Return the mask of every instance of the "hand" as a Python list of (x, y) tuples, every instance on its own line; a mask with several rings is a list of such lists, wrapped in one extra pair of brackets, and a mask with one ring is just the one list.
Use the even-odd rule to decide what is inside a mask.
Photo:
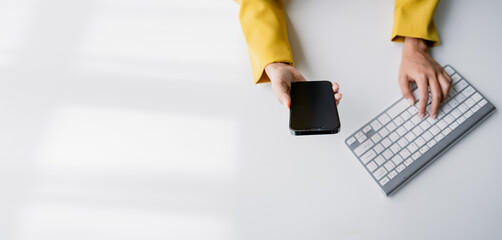
[(409, 38), (405, 38), (402, 55), (402, 59), (399, 72), (399, 82), (403, 96), (412, 104), (416, 101), (410, 89), (410, 83), (414, 81), (418, 87), (419, 97), (419, 117), (421, 118), (425, 117), (427, 104), (429, 96), (429, 87), (432, 97), (430, 114), (431, 118), (436, 119), (440, 103), (446, 100), (451, 84), (451, 78), (444, 70), (430, 55), (427, 50), (427, 45), (424, 39)]
[[(279, 102), (289, 109), (291, 104), (290, 92), (291, 84), (294, 82), (306, 81), (299, 71), (293, 67), (285, 63), (270, 63), (265, 67), (265, 71), (270, 80), (271, 80), (272, 88)], [(333, 81), (333, 90), (336, 103), (338, 104), (342, 98), (342, 94), (338, 92), (339, 90), (339, 85)]]

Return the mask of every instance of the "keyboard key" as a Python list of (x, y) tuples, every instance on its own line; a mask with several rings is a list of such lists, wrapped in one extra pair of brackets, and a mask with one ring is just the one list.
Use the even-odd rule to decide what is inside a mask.
[(475, 91), (471, 86), (466, 87), (461, 93), (466, 97), (466, 98), (472, 95)]
[(385, 162), (385, 160), (382, 155), (380, 155), (376, 157), (374, 161), (380, 166), (381, 165)]
[(485, 99), (483, 99), (478, 103), (479, 107), (483, 107), (487, 102), (487, 100)]
[(467, 119), (468, 118), (473, 115), (474, 111), (473, 113), (472, 109), (471, 109), (464, 114), (464, 115)]
[(462, 112), (457, 109), (454, 109), (451, 113), (454, 118), (458, 118), (461, 114), (462, 116)]
[(377, 154), (380, 154), (385, 148), (381, 145), (383, 144), (378, 143), (373, 149)]
[(375, 133), (371, 138), (374, 143), (376, 143), (380, 141), (382, 139), (378, 133)]
[(375, 120), (370, 124), (373, 129), (377, 131), (378, 130), (382, 127), (382, 124), (377, 120)]
[(382, 140), (381, 144), (386, 148), (390, 146), (392, 143), (389, 139), (390, 138), (384, 138), (386, 139)]
[(421, 135), (424, 131), (423, 130), (420, 126), (417, 126), (411, 131), (417, 136)]
[(396, 144), (393, 144), (390, 148), (394, 154), (397, 154), (401, 149), (401, 148), (398, 143), (394, 143)]
[(414, 125), (410, 119), (409, 121), (408, 121), (402, 126), (406, 127), (404, 128), (409, 131), (410, 130), (414, 127)]
[(455, 82), (456, 82), (460, 80), (461, 78), (461, 76), (456, 73), (451, 76), (451, 77), (454, 83)]
[(354, 153), (358, 156), (359, 156), (365, 152), (372, 147), (373, 147), (374, 143), (370, 140), (372, 139), (368, 139), (368, 140), (355, 149), (354, 148)]
[(449, 104), (447, 105), (453, 109), (460, 103), (455, 99), (451, 99), (448, 103)]
[(435, 137), (434, 139), (438, 142), (445, 136), (441, 133), (438, 133)]
[(466, 81), (464, 80), (462, 80), (460, 81), (454, 85), (454, 88), (456, 92), (460, 92), (462, 90), (468, 85)]
[(455, 119), (452, 115), (451, 113), (449, 114), (444, 117), (444, 121), (449, 125), (450, 124), (454, 121), (455, 121)]
[(438, 127), (434, 125), (434, 126), (431, 127), (429, 131), (431, 131), (432, 135), (434, 135), (434, 136), (438, 134), (440, 131), (440, 129)]
[(421, 125), (419, 125), (423, 130), (427, 130), (430, 126), (429, 122), (425, 121), (421, 121), (423, 122), (419, 124)]
[(397, 116), (393, 121), (393, 123), (397, 126), (399, 126), (403, 124), (404, 122), (404, 120), (399, 116)]
[(392, 154), (391, 150), (388, 149), (384, 151), (382, 155), (388, 160), (389, 159), (393, 156), (393, 152)]
[(412, 153), (418, 150), (418, 147), (416, 143), (413, 142), (409, 144), (407, 148), (410, 153)]
[(422, 146), (427, 142), (422, 138), (424, 137), (418, 137), (415, 141), (415, 142), (419, 148), (420, 147)]
[(472, 97), (471, 97), (467, 99), (466, 98), (465, 104), (469, 107), (470, 107), (474, 106), (477, 102), (477, 100), (474, 100), (474, 96)]
[(457, 94), (455, 97), (457, 101), (461, 102), (460, 103), (464, 101), (466, 98), (463, 94)]
[(387, 170), (387, 171), (391, 171), (395, 166), (393, 162), (392, 161), (388, 161), (388, 162), (384, 164), (384, 165)]
[(378, 180), (382, 178), (387, 172), (384, 167), (380, 167), (380, 168), (376, 170), (373, 174), (376, 179)]
[(396, 125), (392, 122), (390, 122), (386, 127), (389, 132), (391, 132), (396, 129)]
[(397, 155), (392, 158), (392, 162), (395, 162), (393, 163), (397, 165), (399, 164), (403, 161), (402, 157), (399, 155)]
[(363, 128), (363, 132), (366, 133), (367, 133), (372, 130), (371, 126), (367, 125), (367, 126)]
[(357, 140), (361, 143), (367, 139), (366, 135), (362, 132), (360, 131), (356, 133), (355, 136)]
[(409, 112), (411, 116), (415, 116), (415, 115), (418, 111), (418, 109), (416, 107), (412, 106), (408, 109), (408, 113)]
[(478, 93), (476, 92), (471, 98), (476, 102), (480, 101), (482, 98), (482, 96)]
[(401, 148), (404, 148), (409, 142), (405, 139), (407, 138), (402, 138), (400, 139), (399, 139), (397, 143), (398, 143)]
[(420, 151), (415, 152), (412, 156), (413, 160), (417, 160), (421, 155)]
[(452, 131), (450, 127), (445, 128), (442, 132), (444, 136), (445, 135), (446, 136), (447, 135)]
[(475, 105), (470, 109), (474, 112), (477, 112), (480, 108), (479, 104), (475, 104), (477, 105)]
[(389, 178), (390, 179), (394, 178), (397, 174), (398, 173), (394, 170), (392, 171), (387, 175)]
[(409, 132), (409, 133), (405, 135), (406, 140), (409, 142), (413, 141), (416, 137), (416, 136), (413, 132)]
[(385, 177), (380, 180), (380, 185), (383, 186), (387, 183), (389, 182), (389, 178), (387, 177)]
[(364, 164), (368, 163), (371, 160), (376, 156), (376, 152), (372, 149), (368, 151), (363, 155), (362, 154), (361, 160)]
[(386, 124), (391, 120), (389, 116), (385, 113), (383, 113), (378, 119), (382, 125), (385, 125)]
[(447, 74), (451, 75), (456, 72), (449, 66), (446, 66), (444, 69), (446, 73), (449, 73)]
[(437, 120), (439, 120), (443, 118), (446, 114), (445, 112), (440, 109), (438, 112), (437, 117), (436, 121)]
[(420, 153), (425, 154), (429, 149), (430, 148), (426, 145), (424, 146), (420, 149)]
[(431, 148), (437, 143), (437, 141), (433, 139), (431, 139), (427, 144), (428, 147)]
[(389, 132), (386, 128), (382, 128), (378, 133), (382, 138), (388, 135), (389, 133)]
[(404, 159), (408, 158), (411, 154), (407, 149), (403, 149), (400, 153), (400, 156)]
[(440, 130), (442, 130), (447, 127), (447, 125), (445, 121), (444, 120), (440, 120), (437, 124), (437, 126), (438, 126)]
[(410, 106), (410, 105), (406, 99), (403, 98), (400, 100), (387, 111), (387, 113), (391, 119), (395, 118), (397, 116), (403, 111)]
[(411, 118), (411, 122), (416, 125), (423, 120), (418, 116), (416, 115)]
[(371, 172), (372, 172), (378, 167), (373, 161), (371, 162), (370, 163), (366, 165), (367, 169)]
[(460, 125), (455, 121), (456, 122), (452, 122), (449, 127), (450, 127), (451, 130), (453, 130)]
[(400, 172), (404, 170), (405, 169), (405, 165), (402, 164), (398, 166), (397, 165), (396, 169), (399, 173)]
[(431, 138), (432, 140), (433, 136), (429, 131), (426, 131), (422, 136), (427, 143)]
[(466, 119), (467, 118), (463, 115), (461, 116), (457, 119), (457, 123), (460, 124), (462, 124)]
[(443, 110), (445, 114), (451, 111), (452, 110), (452, 106), (451, 108), (448, 104), (444, 104), (441, 108), (442, 112)]
[(399, 136), (394, 132), (390, 134), (389, 137), (392, 142), (398, 141), (396, 140), (399, 139)]
[(399, 136), (403, 136), (407, 132), (405, 128), (401, 126), (402, 127), (397, 128), (396, 132)]
[(349, 146), (353, 144), (356, 140), (354, 137), (352, 137), (348, 139), (347, 142), (347, 143)]
[(408, 166), (414, 161), (410, 158), (406, 159), (404, 162), (405, 166)]
[(400, 115), (404, 121), (408, 120), (412, 115), (408, 112), (410, 111), (405, 111)]

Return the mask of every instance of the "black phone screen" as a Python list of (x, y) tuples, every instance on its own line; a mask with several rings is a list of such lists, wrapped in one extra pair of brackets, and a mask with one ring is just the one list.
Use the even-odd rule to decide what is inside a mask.
[(306, 82), (296, 82), (292, 83), (290, 93), (291, 97), (290, 116), (290, 127), (292, 134), (297, 135), (326, 134), (333, 134), (339, 132), (340, 128), (340, 123), (337, 109), (331, 82), (327, 81), (308, 81)]

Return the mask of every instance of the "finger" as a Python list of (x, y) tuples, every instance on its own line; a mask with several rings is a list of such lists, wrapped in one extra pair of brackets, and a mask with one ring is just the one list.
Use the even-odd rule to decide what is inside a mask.
[(276, 81), (278, 82), (273, 82), (272, 88), (276, 96), (277, 100), (287, 108), (290, 108), (291, 103), (290, 92), (290, 86), (287, 82), (283, 81)]
[(429, 96), (428, 91), (428, 85), (427, 81), (424, 76), (423, 78), (422, 78), (418, 81), (416, 81), (419, 93), (419, 116), (420, 118), (424, 118), (426, 113), (426, 109)]
[(339, 89), (340, 88), (338, 83), (334, 82), (332, 82), (332, 86), (333, 90), (334, 93), (338, 93)]
[(406, 74), (401, 74), (399, 77), (398, 81), (400, 86), (403, 97), (409, 101), (410, 105), (413, 105), (415, 101), (414, 97), (410, 89), (410, 80), (409, 82)]
[(452, 83), (452, 80), (449, 74), (443, 69), (441, 70), (443, 71), (441, 71), (444, 77), (451, 83)]
[(442, 102), (446, 101), (451, 86), (451, 82), (447, 80), (443, 73), (439, 74), (438, 78), (441, 89), (443, 95)]
[(335, 95), (335, 101), (337, 105), (338, 105), (342, 98), (342, 94), (340, 93), (335, 93), (334, 97)]
[(282, 101), (281, 99), (281, 102), (285, 107), (289, 109), (291, 105), (291, 99), (289, 94), (283, 94), (281, 97)]
[(436, 119), (439, 106), (443, 98), (442, 90), (440, 86), (438, 78), (434, 75), (430, 76), (429, 77), (429, 84), (432, 97), (431, 107), (431, 111), (430, 115), (432, 119)]

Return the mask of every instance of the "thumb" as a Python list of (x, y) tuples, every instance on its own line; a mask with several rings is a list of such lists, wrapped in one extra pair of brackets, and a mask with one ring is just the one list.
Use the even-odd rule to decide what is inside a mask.
[(410, 89), (410, 80), (409, 82), (406, 75), (400, 75), (399, 79), (399, 83), (402, 94), (405, 99), (407, 99), (410, 104), (411, 105), (413, 105), (415, 103), (415, 99)]
[(286, 82), (282, 81), (272, 81), (272, 89), (274, 92), (278, 101), (287, 108), (289, 109), (289, 108), (291, 104), (290, 92), (290, 88), (288, 84)]
[(289, 95), (290, 94), (284, 93), (282, 93), (280, 97), (280, 101), (285, 107), (289, 109), (291, 105), (291, 99)]

